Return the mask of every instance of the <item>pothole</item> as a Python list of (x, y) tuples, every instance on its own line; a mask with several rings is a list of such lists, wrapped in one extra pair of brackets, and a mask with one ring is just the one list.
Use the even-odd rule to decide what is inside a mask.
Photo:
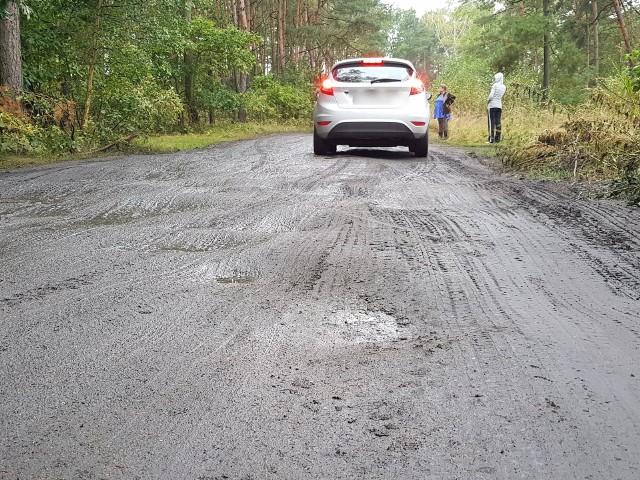
[(215, 249), (208, 247), (184, 246), (180, 246), (176, 245), (177, 246), (167, 246), (158, 248), (161, 251), (170, 252), (193, 253), (207, 253)]
[(232, 276), (230, 277), (220, 277), (216, 278), (216, 282), (226, 284), (244, 284), (253, 282), (255, 279), (249, 276)]
[(395, 318), (383, 312), (358, 311), (354, 312), (344, 310), (335, 312), (331, 317), (331, 323), (339, 328), (340, 336), (346, 340), (355, 343), (378, 342), (393, 340), (397, 338), (399, 334), (398, 330), (399, 326)]

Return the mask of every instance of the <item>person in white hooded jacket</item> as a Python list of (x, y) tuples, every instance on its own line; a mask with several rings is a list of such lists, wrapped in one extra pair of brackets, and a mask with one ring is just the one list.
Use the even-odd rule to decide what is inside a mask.
[(494, 79), (488, 99), (488, 124), (489, 136), (488, 143), (500, 143), (502, 130), (501, 125), (502, 103), (502, 99), (506, 91), (506, 87), (504, 84), (504, 74), (499, 72), (495, 74)]

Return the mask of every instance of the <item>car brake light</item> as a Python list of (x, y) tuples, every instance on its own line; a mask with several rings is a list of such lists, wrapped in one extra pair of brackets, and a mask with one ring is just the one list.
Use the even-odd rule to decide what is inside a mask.
[(383, 59), (379, 58), (364, 58), (361, 63), (364, 65), (379, 66), (384, 65), (384, 63)]
[(422, 121), (411, 121), (412, 124), (418, 127), (422, 127), (426, 125), (426, 122)]
[(414, 95), (418, 94), (423, 93), (425, 89), (424, 85), (422, 81), (418, 79), (416, 79), (413, 84), (411, 88), (410, 95)]
[(327, 126), (331, 124), (333, 122), (329, 121), (319, 121), (317, 122), (318, 126)]
[(334, 94), (333, 87), (331, 81), (328, 79), (324, 79), (321, 84), (320, 91), (321, 93), (326, 95), (333, 96)]

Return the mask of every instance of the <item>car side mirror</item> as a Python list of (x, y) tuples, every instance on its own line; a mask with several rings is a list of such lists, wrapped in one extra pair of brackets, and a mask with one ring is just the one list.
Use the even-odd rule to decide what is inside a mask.
[(431, 99), (432, 98), (432, 94), (430, 92), (426, 92), (425, 95), (426, 95), (426, 99), (427, 101)]

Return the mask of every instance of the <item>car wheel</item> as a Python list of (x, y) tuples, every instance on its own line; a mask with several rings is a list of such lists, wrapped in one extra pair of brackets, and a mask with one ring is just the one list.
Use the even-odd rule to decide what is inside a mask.
[(416, 157), (425, 158), (428, 156), (428, 149), (429, 145), (428, 136), (428, 132), (424, 138), (418, 140), (414, 143), (413, 147)]
[(332, 142), (322, 139), (317, 133), (316, 129), (314, 127), (313, 140), (313, 149), (315, 155), (324, 155), (335, 154), (337, 150), (336, 145)]

